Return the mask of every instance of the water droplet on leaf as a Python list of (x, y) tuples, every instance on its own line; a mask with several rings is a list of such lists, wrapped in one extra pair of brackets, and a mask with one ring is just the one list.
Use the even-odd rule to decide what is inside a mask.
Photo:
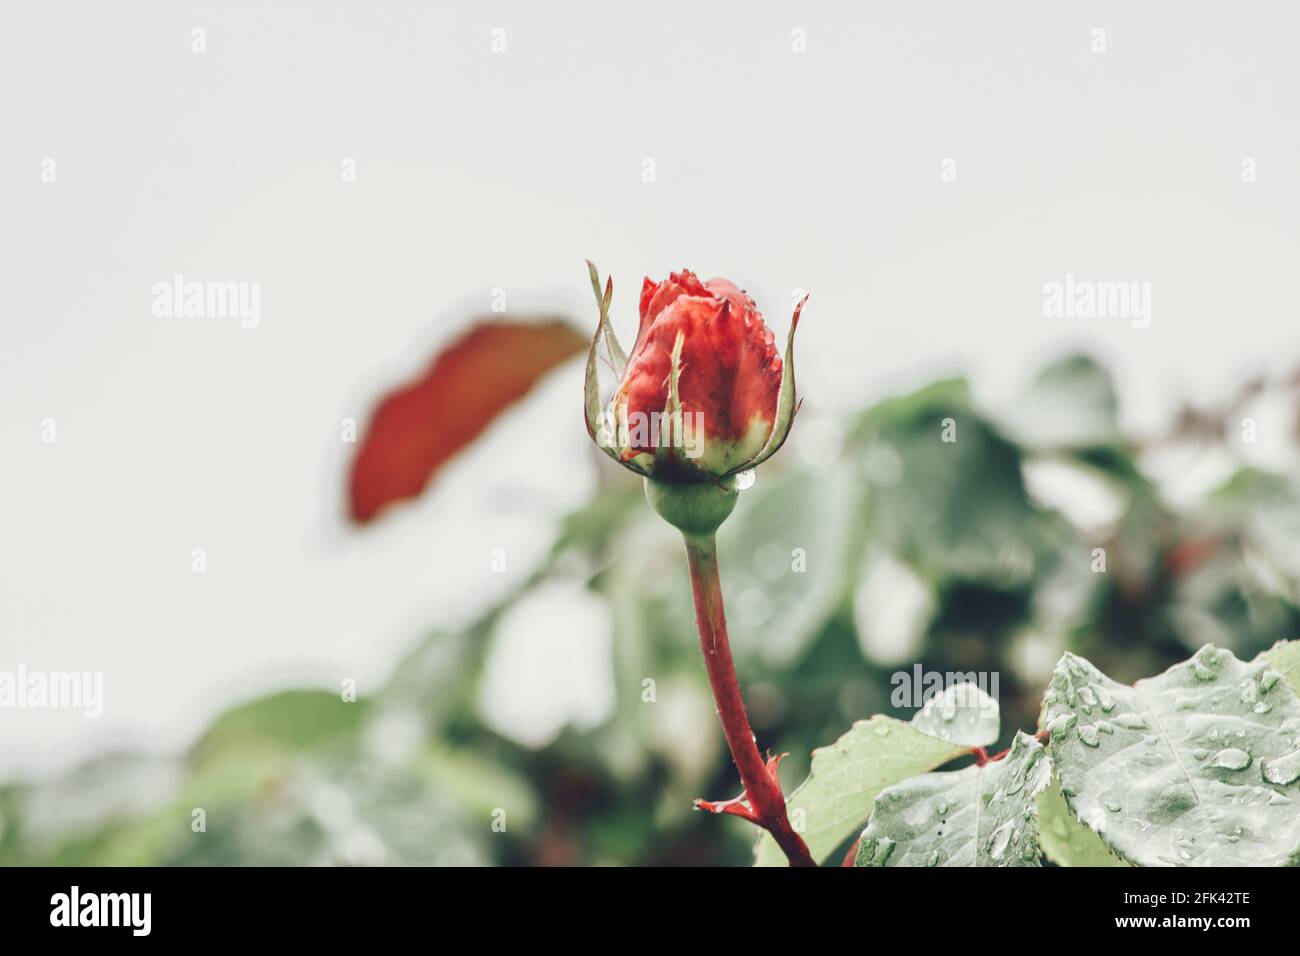
[(1300, 778), (1300, 750), (1299, 750), (1278, 758), (1263, 762), (1261, 766), (1263, 778), (1270, 783), (1284, 786), (1293, 783)]
[(1252, 760), (1250, 754), (1237, 748), (1227, 748), (1218, 752), (1210, 762), (1210, 766), (1236, 771), (1247, 768)]

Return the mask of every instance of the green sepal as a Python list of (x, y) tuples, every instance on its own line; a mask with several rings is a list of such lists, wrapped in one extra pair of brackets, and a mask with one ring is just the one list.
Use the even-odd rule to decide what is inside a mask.
[(616, 378), (621, 380), (626, 367), (626, 358), (609, 321), (608, 314), (612, 299), (612, 278), (607, 278), (603, 294), (596, 266), (587, 259), (588, 269), (599, 310), (599, 322), (588, 352), (585, 374), (584, 395), (584, 407), (587, 430), (593, 442), (613, 460), (639, 474), (646, 475), (646, 470), (635, 462), (623, 460), (611, 441), (607, 445), (598, 437), (601, 425), (602, 405), (600, 398), (598, 345), (603, 341)]
[(627, 358), (615, 335), (608, 317), (612, 299), (612, 277), (608, 277), (602, 294), (597, 268), (591, 260), (587, 260), (589, 275), (600, 312), (600, 322), (597, 332), (603, 334), (607, 351), (616, 377), (621, 379), (626, 368)]
[(645, 491), (647, 499), (658, 514), (688, 537), (711, 536), (733, 511), (739, 495), (734, 479), (728, 478), (690, 482), (666, 482), (647, 477), (645, 481)]

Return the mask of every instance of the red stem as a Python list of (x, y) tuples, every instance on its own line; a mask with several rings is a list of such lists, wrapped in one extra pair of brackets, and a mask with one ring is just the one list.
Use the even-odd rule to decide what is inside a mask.
[[(990, 756), (985, 748), (980, 747), (975, 750), (975, 761), (977, 765), (982, 766), (990, 762), (998, 761), (1004, 759), (1010, 752), (1010, 747), (1004, 750)], [(1035, 739), (1041, 743), (1046, 744), (1050, 739), (1050, 732), (1046, 730), (1036, 732)]]
[(727, 743), (741, 778), (754, 821), (772, 835), (793, 866), (817, 866), (803, 840), (792, 828), (788, 818), (785, 800), (778, 783), (768, 771), (749, 724), (737, 679), (727, 634), (714, 537), (686, 535), (686, 546), (701, 648)]
[(841, 862), (841, 867), (847, 868), (855, 866), (855, 861), (861, 837), (853, 841)]

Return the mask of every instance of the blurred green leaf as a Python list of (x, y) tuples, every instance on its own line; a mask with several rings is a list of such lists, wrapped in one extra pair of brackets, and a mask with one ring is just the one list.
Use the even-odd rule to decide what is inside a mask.
[(1013, 402), (1000, 418), (1001, 426), (1022, 445), (1041, 450), (1101, 451), (1123, 445), (1118, 416), (1119, 403), (1110, 374), (1092, 358), (1084, 355), (1073, 355), (1054, 362), (1042, 370), (1027, 389)]
[(1300, 640), (1281, 641), (1262, 655), (1272, 666), (1281, 673), (1296, 694), (1300, 697)]
[(772, 669), (782, 668), (800, 656), (846, 598), (849, 557), (855, 522), (855, 496), (844, 468), (829, 468), (816, 472), (800, 469), (762, 469), (754, 486), (742, 493), (735, 513), (719, 531), (719, 556), (734, 648), (742, 655), (752, 655)]
[(972, 405), (964, 381), (944, 381), (916, 393), (880, 403), (862, 416), (853, 432), (851, 451), (864, 484), (870, 540), (915, 567), (921, 575), (941, 583), (950, 580), (976, 581), (1003, 588), (1020, 588), (1031, 584), (1050, 518), (1031, 503), (1022, 484), (1020, 451), (1000, 435)]
[(320, 690), (288, 690), (240, 704), (217, 717), (194, 747), (194, 756), (201, 760), (212, 751), (242, 748), (255, 741), (295, 749), (309, 749), (342, 735), (354, 734), (364, 721), (370, 704), (363, 698), (344, 702), (342, 694)]

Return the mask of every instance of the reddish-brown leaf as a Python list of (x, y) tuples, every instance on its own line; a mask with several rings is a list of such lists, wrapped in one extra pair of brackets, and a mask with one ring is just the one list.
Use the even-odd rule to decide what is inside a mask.
[(367, 427), (352, 465), (350, 480), (350, 512), (353, 520), (363, 524), (372, 520), (389, 504), (418, 495), (444, 463), (473, 440), (506, 408), (521, 398), (552, 368), (588, 347), (586, 338), (561, 319), (538, 322), (481, 321), (440, 353), (420, 377), (383, 397)]

